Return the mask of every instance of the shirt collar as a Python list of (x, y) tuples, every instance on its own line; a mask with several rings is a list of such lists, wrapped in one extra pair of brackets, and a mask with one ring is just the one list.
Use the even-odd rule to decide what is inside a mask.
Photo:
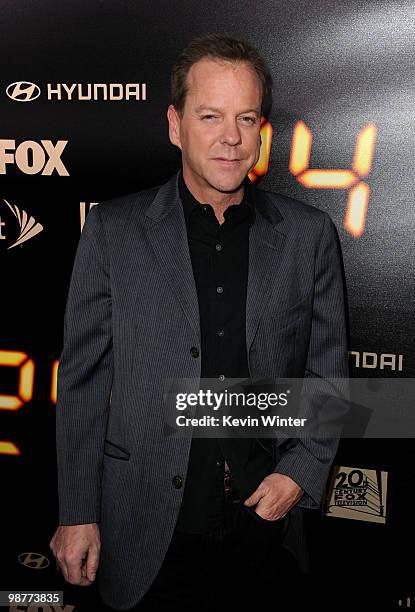
[[(187, 223), (190, 215), (195, 208), (202, 205), (202, 204), (198, 202), (188, 188), (183, 177), (183, 170), (180, 168), (178, 184), (179, 188), (179, 192), (183, 207), (186, 223)], [(251, 191), (252, 187), (250, 179), (245, 176), (244, 183), (244, 193), (242, 201), (238, 206), (249, 206), (250, 211), (251, 224), (255, 215), (254, 205)]]

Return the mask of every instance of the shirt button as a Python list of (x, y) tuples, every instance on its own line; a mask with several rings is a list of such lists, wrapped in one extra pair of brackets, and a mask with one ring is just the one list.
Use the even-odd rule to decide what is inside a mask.
[(217, 286), (216, 290), (218, 294), (219, 293), (223, 293), (223, 287), (221, 286)]
[(192, 357), (197, 358), (199, 355), (199, 349), (197, 347), (193, 346), (192, 346), (190, 350)]
[(224, 335), (224, 331), (223, 329), (219, 329), (217, 332), (217, 334), (219, 337), (223, 337)]
[(220, 376), (218, 377), (220, 381), (221, 381), (225, 380), (225, 376), (224, 374), (220, 374), (222, 375), (218, 375)]
[(182, 477), (179, 475), (175, 475), (172, 480), (172, 482), (173, 486), (177, 489), (179, 489), (182, 487), (183, 481)]
[(219, 243), (215, 245), (215, 247), (217, 251), (221, 251), (222, 249), (222, 245)]

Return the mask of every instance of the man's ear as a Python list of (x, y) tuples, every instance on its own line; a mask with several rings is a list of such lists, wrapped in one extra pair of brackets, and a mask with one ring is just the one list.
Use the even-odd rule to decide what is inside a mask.
[(172, 144), (175, 145), (181, 149), (180, 130), (180, 119), (176, 110), (173, 105), (169, 105), (167, 112), (167, 116), (169, 124), (169, 138)]

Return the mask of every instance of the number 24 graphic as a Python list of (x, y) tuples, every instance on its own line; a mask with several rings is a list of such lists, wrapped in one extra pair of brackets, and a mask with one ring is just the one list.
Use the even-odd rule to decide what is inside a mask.
[[(362, 179), (368, 176), (371, 170), (374, 154), (376, 138), (376, 127), (374, 123), (370, 123), (360, 130), (356, 140), (352, 165), (352, 169), (315, 169), (309, 168), (311, 149), (313, 136), (311, 131), (303, 121), (298, 121), (294, 126), (289, 166), (289, 170), (297, 179), (302, 186), (309, 188), (324, 188), (347, 189), (348, 193), (344, 225), (349, 234), (356, 238), (364, 233), (368, 205), (370, 194), (370, 186)], [(252, 183), (268, 171), (272, 134), (272, 125), (262, 117), (261, 124), (261, 145), (259, 161), (249, 174)]]

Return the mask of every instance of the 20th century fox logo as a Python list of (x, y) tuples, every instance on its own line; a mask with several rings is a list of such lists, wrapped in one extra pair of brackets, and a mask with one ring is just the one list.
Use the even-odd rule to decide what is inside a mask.
[(387, 472), (379, 469), (351, 467), (347, 466), (334, 466), (330, 484), (328, 488), (322, 512), (329, 517), (343, 518), (385, 524), (387, 516), (386, 510), (387, 502)]
[(337, 474), (338, 482), (334, 490), (334, 500), (336, 506), (367, 506), (368, 504), (367, 496), (369, 485), (367, 477), (359, 470), (352, 470), (348, 475), (344, 472), (340, 472)]

